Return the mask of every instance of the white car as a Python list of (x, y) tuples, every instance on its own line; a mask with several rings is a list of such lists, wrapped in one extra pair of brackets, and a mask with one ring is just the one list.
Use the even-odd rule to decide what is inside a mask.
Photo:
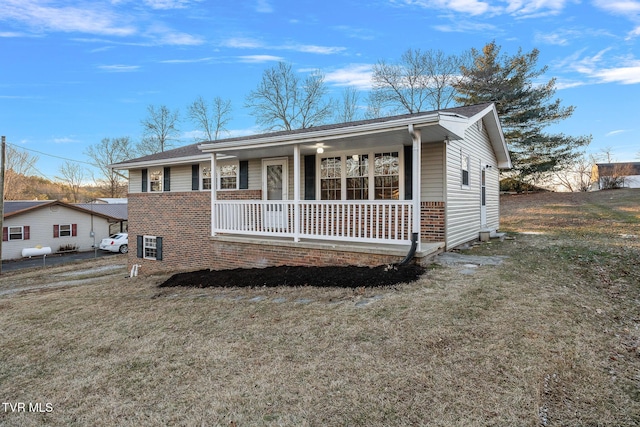
[(102, 250), (114, 252), (127, 253), (128, 251), (128, 233), (119, 233), (112, 235), (108, 238), (103, 238), (100, 244), (99, 247)]

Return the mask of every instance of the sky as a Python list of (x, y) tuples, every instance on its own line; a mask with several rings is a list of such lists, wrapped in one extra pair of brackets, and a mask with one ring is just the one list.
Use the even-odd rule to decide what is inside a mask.
[(37, 174), (50, 179), (60, 175), (59, 168), (68, 158), (91, 170), (85, 150), (105, 138), (129, 136), (135, 143), (142, 137), (142, 121), (147, 115), (147, 107), (164, 105), (181, 113), (181, 144), (194, 143), (198, 127), (186, 119), (187, 106), (201, 95), (206, 101), (218, 97), (232, 101), (232, 111), (228, 137), (262, 132), (245, 106), (246, 96), (259, 84), (263, 71), (283, 60), (301, 75), (317, 70), (323, 71), (330, 94), (338, 99), (346, 86), (358, 87), (363, 110), (373, 65), (382, 60), (395, 63), (407, 49), (438, 50), (457, 55), (471, 48), (480, 49), (494, 39), (506, 55), (540, 50), (538, 68), (549, 67), (541, 84), (554, 77), (561, 105), (577, 107), (572, 117), (548, 128), (547, 132), (593, 136), (588, 152), (596, 154), (609, 147), (615, 161), (640, 161), (640, 0), (326, 0), (321, 2), (280, 0), (225, 1), (191, 0), (1, 0), (0, 13), (0, 135), (7, 136), (7, 142), (38, 157)]

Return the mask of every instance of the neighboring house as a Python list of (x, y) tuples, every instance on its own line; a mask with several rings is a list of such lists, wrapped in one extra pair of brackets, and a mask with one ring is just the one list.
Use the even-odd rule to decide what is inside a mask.
[[(37, 246), (50, 247), (53, 253), (69, 250), (83, 251), (92, 249), (94, 242), (99, 243), (100, 239), (109, 235), (109, 228), (112, 223), (119, 223), (120, 219), (106, 214), (54, 200), (55, 201), (4, 201), (4, 210), (2, 256), (2, 260), (17, 259), (22, 257), (22, 250), (26, 248), (33, 248)], [(95, 234), (95, 240), (91, 234), (92, 230)]]
[(128, 200), (127, 198), (95, 198), (92, 203), (99, 204), (125, 204), (129, 201)]
[[(89, 211), (102, 214), (111, 218), (113, 222), (110, 223), (109, 235), (128, 231), (128, 208), (127, 199), (110, 199), (114, 202), (104, 203), (87, 203), (73, 204), (75, 205)], [(115, 202), (116, 200), (121, 202)]]
[(377, 265), (401, 261), (410, 250), (412, 233), (419, 233), (417, 256), (422, 257), (478, 239), (480, 231), (495, 232), (499, 226), (499, 169), (512, 167), (496, 110), (492, 103), (429, 112), (227, 139), (192, 145), (112, 165), (114, 169), (129, 170), (129, 265), (139, 264), (141, 273), (208, 268), (219, 269), (281, 265)]
[(591, 191), (595, 190), (617, 188), (640, 188), (640, 162), (624, 162), (622, 163), (601, 163), (593, 165), (591, 176)]

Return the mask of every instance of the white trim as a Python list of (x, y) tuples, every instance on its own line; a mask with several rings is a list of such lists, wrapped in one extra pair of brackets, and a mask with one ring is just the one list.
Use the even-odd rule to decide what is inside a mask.
[[(147, 192), (152, 193), (162, 193), (164, 190), (164, 167), (160, 166), (152, 169), (147, 167)], [(159, 190), (152, 190), (152, 181), (151, 176), (153, 171), (157, 171), (158, 169), (160, 172), (159, 186)]]
[[(460, 183), (461, 189), (469, 189), (471, 185), (471, 156), (468, 154), (461, 148), (460, 151)], [(464, 183), (464, 171), (468, 172), (467, 173), (467, 184)], [(464, 164), (466, 159), (466, 165)]]
[[(7, 241), (12, 241), (25, 240), (24, 237), (24, 226), (7, 226)], [(20, 232), (21, 236), (19, 239), (12, 239), (11, 236), (11, 229), (13, 228), (20, 228)], [(16, 234), (18, 233), (14, 233), (12, 234)]]
[(360, 155), (364, 154), (368, 155), (370, 163), (368, 170), (369, 196), (368, 200), (372, 201), (384, 199), (375, 199), (375, 153), (398, 152), (399, 170), (399, 200), (404, 200), (405, 189), (404, 176), (404, 145), (395, 145), (386, 147), (354, 149), (350, 150), (326, 151), (321, 154), (316, 154), (316, 180), (315, 184), (316, 192), (316, 200), (321, 200), (321, 158), (336, 157), (341, 157), (341, 177), (340, 181), (341, 187), (341, 201), (347, 201), (346, 182), (346, 158), (353, 155)]
[(283, 189), (282, 200), (289, 200), (288, 189), (288, 157), (279, 157), (277, 158), (262, 158), (262, 200), (268, 200), (267, 187), (266, 166), (273, 165), (283, 165)]
[[(157, 260), (157, 240), (157, 236), (143, 235), (143, 259), (153, 260)], [(147, 248), (154, 249), (156, 250), (156, 257), (153, 257), (147, 256), (146, 250)], [(147, 246), (147, 239), (153, 239), (154, 241), (155, 246)]]

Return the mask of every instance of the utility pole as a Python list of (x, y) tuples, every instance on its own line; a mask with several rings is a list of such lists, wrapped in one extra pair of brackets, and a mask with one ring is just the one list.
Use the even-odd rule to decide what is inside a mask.
[[(2, 135), (1, 140), (1, 149), (0, 172), (0, 230), (4, 229), (3, 228), (4, 212), (4, 192), (5, 170), (6, 146), (6, 137)], [(0, 274), (2, 274), (2, 239), (0, 239)]]

